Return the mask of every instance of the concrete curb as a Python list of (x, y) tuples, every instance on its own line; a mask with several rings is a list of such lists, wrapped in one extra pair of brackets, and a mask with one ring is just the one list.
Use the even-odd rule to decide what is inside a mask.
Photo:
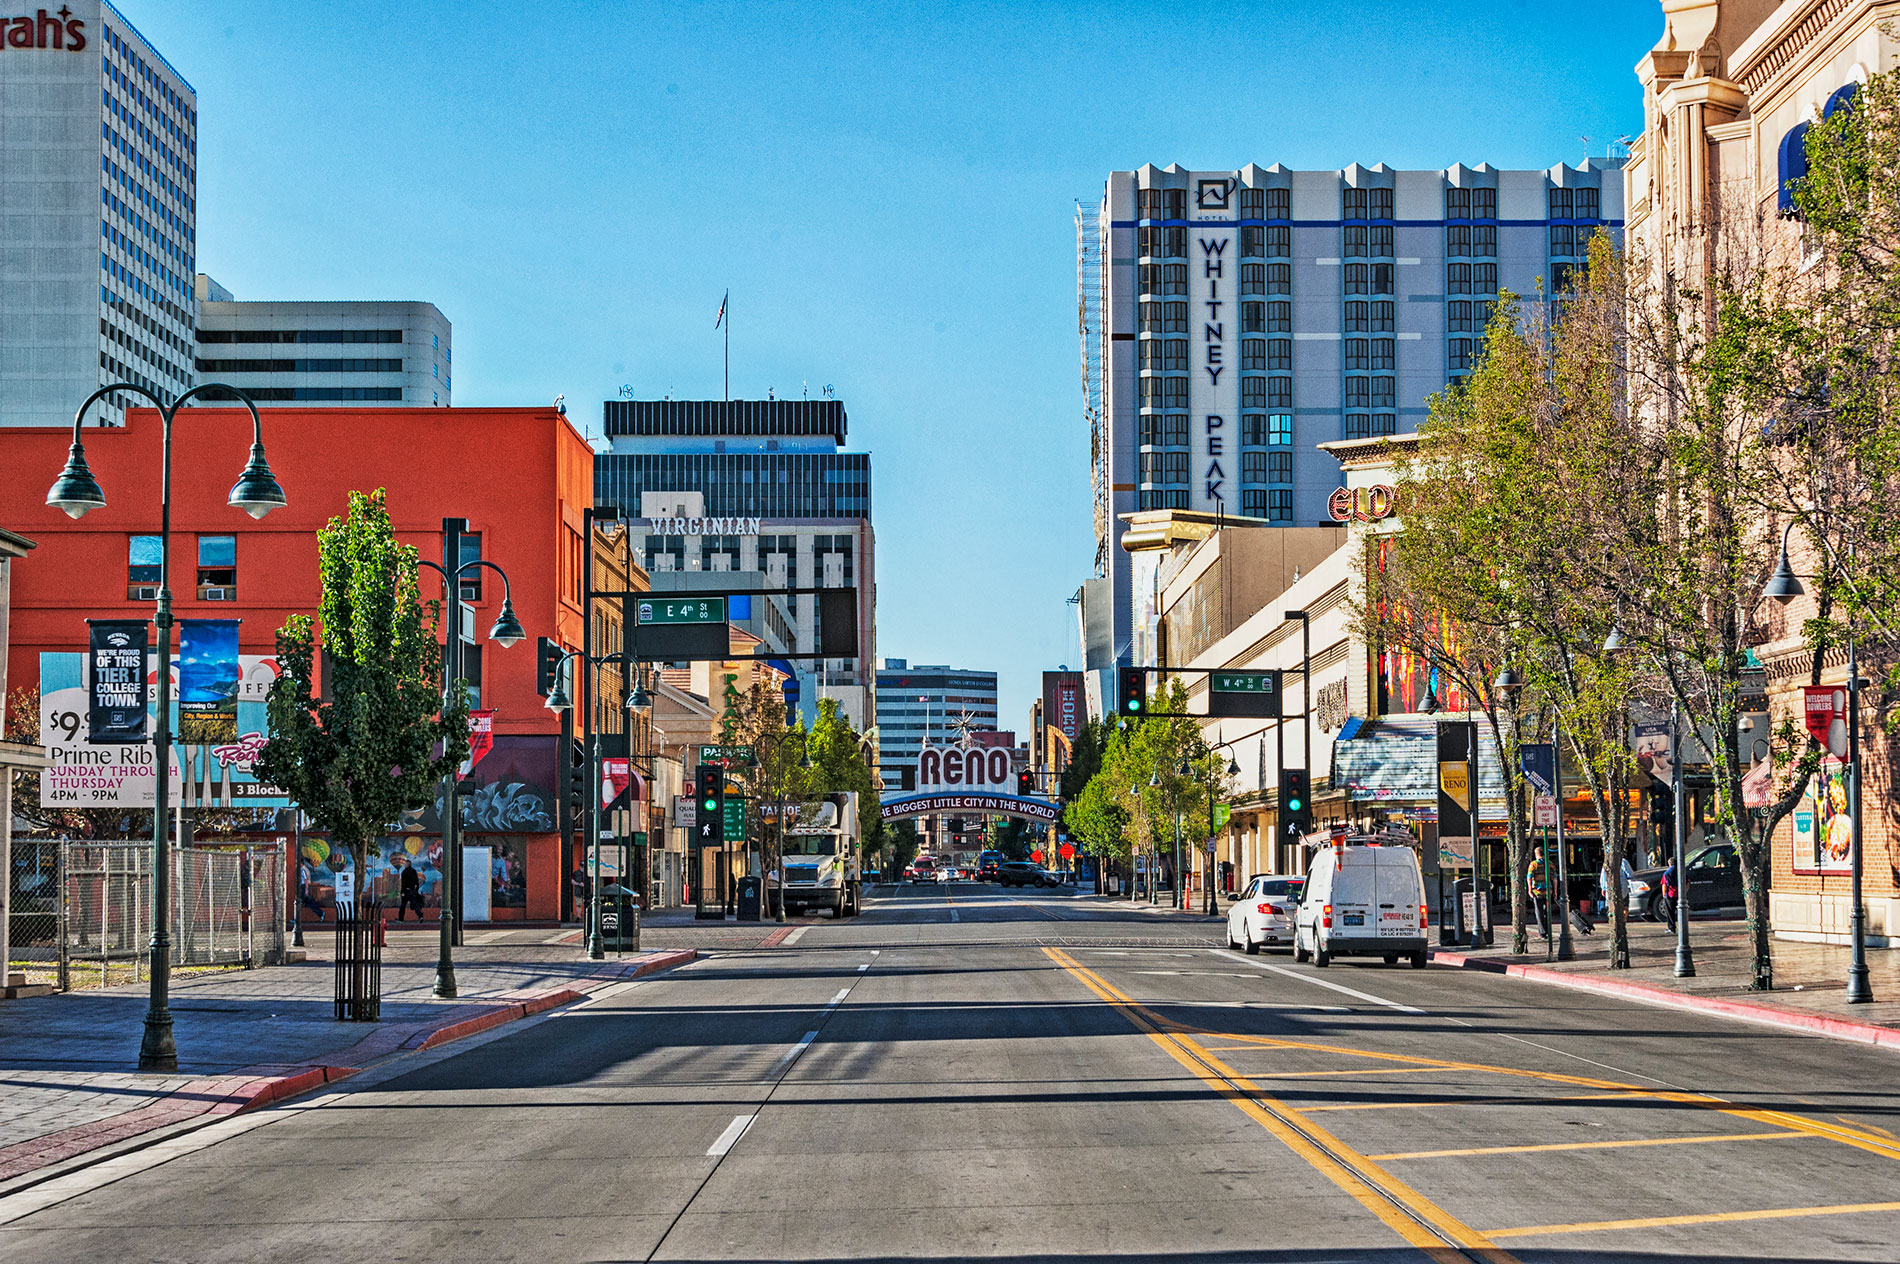
[(449, 1022), (404, 1025), (379, 1031), (336, 1054), (345, 1064), (292, 1064), (246, 1068), (228, 1075), (195, 1079), (135, 1109), (0, 1148), (0, 1184), (96, 1150), (177, 1125), (202, 1123), (280, 1103), (342, 1080), (398, 1053), (427, 1051), (490, 1029), (581, 1000), (608, 985), (685, 965), (699, 957), (696, 949), (655, 952), (633, 963), (618, 963), (601, 970), (577, 987), (562, 987), (533, 992), (499, 1005), (482, 1006), (471, 1017), (454, 1017), (477, 1006), (459, 1006), (444, 1013)]
[(1814, 1014), (1794, 1012), (1729, 999), (1680, 993), (1646, 984), (1570, 973), (1531, 965), (1470, 957), (1465, 954), (1433, 951), (1431, 960), (1462, 969), (1512, 976), (1546, 984), (1627, 999), (1668, 1008), (1723, 1016), (1734, 1020), (1891, 1049), (1900, 1049), (1900, 1029)]

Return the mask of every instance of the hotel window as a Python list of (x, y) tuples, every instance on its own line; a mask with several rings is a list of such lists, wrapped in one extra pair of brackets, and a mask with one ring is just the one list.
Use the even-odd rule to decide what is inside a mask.
[(1259, 302), (1242, 302), (1241, 307), (1241, 333), (1263, 333), (1266, 329), (1266, 304)]
[(1292, 507), (1292, 492), (1288, 490), (1269, 490), (1268, 495), (1268, 507), (1267, 518), (1271, 521), (1291, 521), (1293, 516)]
[(1241, 350), (1241, 370), (1264, 370), (1266, 366), (1266, 341), (1262, 339), (1250, 339), (1242, 339)]
[(1395, 407), (1395, 378), (1387, 376), (1370, 377), (1372, 405), (1375, 409), (1380, 408), (1389, 409)]
[(1492, 188), (1473, 188), (1469, 189), (1448, 189), (1446, 195), (1446, 218), (1451, 219), (1490, 219), (1496, 217), (1496, 190)]
[(1575, 289), (1583, 280), (1587, 271), (1586, 264), (1563, 261), (1552, 262), (1551, 287), (1551, 295), (1566, 294)]
[(1368, 256), (1368, 229), (1364, 227), (1350, 227), (1343, 228), (1344, 240), (1343, 255), (1349, 258)]
[(1162, 333), (1163, 304), (1153, 301), (1143, 301), (1139, 307), (1139, 333)]
[(1370, 343), (1370, 362), (1368, 367), (1374, 370), (1392, 370), (1394, 366), (1394, 356), (1395, 344), (1393, 339), (1373, 339)]
[(1139, 465), (1140, 481), (1149, 484), (1162, 482), (1162, 454), (1158, 452), (1144, 452), (1140, 454)]
[(1241, 408), (1264, 408), (1266, 404), (1266, 379), (1259, 377), (1242, 377), (1241, 382)]
[(1596, 188), (1580, 188), (1575, 191), (1575, 217), (1579, 219), (1600, 219), (1600, 190)]
[(1292, 365), (1292, 343), (1291, 339), (1270, 339), (1267, 345), (1267, 368), (1276, 370), (1291, 371)]
[(1369, 368), (1369, 342), (1365, 339), (1346, 339), (1344, 345), (1344, 366), (1346, 370), (1365, 370)]
[(1163, 378), (1165, 406), (1172, 409), (1184, 409), (1188, 407), (1188, 379), (1182, 378)]
[(1143, 257), (1160, 257), (1163, 253), (1162, 246), (1163, 228), (1142, 226), (1138, 230), (1138, 254)]
[(1370, 415), (1362, 412), (1345, 413), (1344, 428), (1344, 438), (1349, 439), (1356, 439), (1368, 437), (1370, 429)]
[(1186, 189), (1167, 189), (1163, 190), (1165, 218), (1179, 220), (1186, 218)]
[(1156, 219), (1163, 218), (1163, 209), (1160, 189), (1143, 189), (1137, 191), (1138, 219)]
[(1187, 237), (1185, 228), (1174, 227), (1161, 230), (1164, 234), (1161, 253), (1167, 258), (1185, 258), (1187, 254)]
[(1290, 227), (1268, 227), (1263, 230), (1265, 245), (1265, 254), (1272, 258), (1290, 258)]
[(1145, 447), (1159, 446), (1160, 441), (1161, 415), (1151, 413), (1139, 415), (1139, 445)]
[(156, 601), (161, 580), (161, 537), (154, 535), (134, 535), (129, 537), (128, 548), (127, 599)]
[(1188, 343), (1186, 339), (1169, 339), (1164, 343), (1165, 348), (1163, 366), (1166, 370), (1184, 372), (1188, 370)]
[(1169, 302), (1165, 305), (1165, 316), (1163, 324), (1163, 333), (1186, 333), (1188, 324), (1188, 304), (1184, 302)]
[(1573, 197), (1573, 190), (1565, 188), (1553, 188), (1548, 191), (1549, 217), (1553, 219), (1568, 219), (1573, 217), (1574, 208)]
[(1555, 188), (1549, 190), (1549, 218), (1554, 219), (1596, 219), (1600, 217), (1600, 191), (1596, 188), (1561, 189)]
[(1254, 518), (1264, 518), (1266, 514), (1266, 492), (1262, 490), (1243, 490), (1241, 494), (1241, 512), (1243, 516)]
[[(1369, 264), (1371, 283), (1370, 292), (1376, 295), (1392, 295), (1394, 291), (1394, 266), (1390, 264)], [(1386, 253), (1390, 253), (1389, 241)]]
[(1264, 219), (1264, 189), (1240, 189), (1238, 195), (1238, 214), (1240, 219)]
[[(1263, 483), (1267, 481), (1268, 453), (1263, 451), (1244, 451), (1241, 457), (1241, 481), (1248, 483)], [(1277, 453), (1273, 455), (1291, 455)]]
[(1271, 302), (1266, 305), (1266, 332), (1284, 333), (1291, 331), (1291, 304), (1287, 302)]
[(1449, 332), (1481, 332), (1485, 326), (1477, 313), (1485, 304), (1461, 300), (1455, 300), (1447, 302), (1447, 327)]
[(1349, 410), (1354, 409), (1366, 409), (1370, 407), (1370, 379), (1363, 377), (1347, 377), (1344, 381), (1344, 407)]
[(235, 601), (237, 573), (234, 536), (221, 535), (217, 536), (199, 536), (197, 541), (198, 555), (196, 584), (198, 599), (210, 601)]
[(1161, 265), (1149, 264), (1144, 264), (1139, 266), (1138, 272), (1140, 292), (1144, 295), (1154, 295), (1160, 293), (1162, 280), (1161, 271)]
[(1267, 426), (1266, 417), (1261, 414), (1243, 414), (1241, 421), (1241, 444), (1258, 446), (1266, 444)]
[(1175, 413), (1164, 416), (1164, 440), (1166, 446), (1185, 447), (1188, 442), (1189, 417), (1184, 413)]
[(1143, 371), (1159, 371), (1161, 367), (1161, 355), (1162, 343), (1154, 340), (1143, 340), (1138, 345), (1138, 358), (1139, 368)]
[(1169, 295), (1187, 295), (1187, 266), (1183, 264), (1163, 264), (1163, 293)]
[(1264, 219), (1290, 219), (1290, 190), (1283, 188), (1270, 188), (1262, 191), (1264, 195)]
[(1257, 226), (1242, 226), (1239, 231), (1239, 253), (1242, 258), (1262, 257), (1265, 253), (1265, 229)]
[(1348, 295), (1364, 295), (1369, 293), (1370, 279), (1370, 264), (1350, 264), (1345, 266), (1344, 275), (1344, 293)]
[(1258, 295), (1264, 293), (1266, 266), (1261, 263), (1242, 263), (1240, 267), (1240, 294), (1245, 295)]
[(1272, 377), (1267, 380), (1267, 408), (1291, 409), (1292, 405), (1292, 379), (1288, 377)]
[(1266, 281), (1266, 293), (1282, 295), (1290, 294), (1290, 285), (1291, 275), (1290, 264), (1267, 264)]
[(1475, 355), (1481, 340), (1466, 338), (1452, 338), (1449, 343), (1448, 369), (1453, 372), (1468, 371), (1473, 367)]
[(1292, 414), (1273, 414), (1268, 417), (1267, 441), (1270, 446), (1290, 446), (1292, 442)]
[[(459, 585), (460, 596), (463, 601), (478, 602), (482, 601), (482, 577), (486, 567), (473, 567), (461, 574)], [(480, 559), (482, 555), (482, 532), (463, 532), (459, 538), (458, 567)]]
[(1587, 244), (1588, 229), (1582, 229), (1569, 225), (1552, 225), (1549, 229), (1549, 252), (1552, 256), (1563, 257), (1587, 254)]
[(1289, 451), (1276, 451), (1267, 453), (1267, 481), (1271, 483), (1290, 484), (1293, 480), (1293, 454)]
[(1170, 451), (1160, 454), (1164, 460), (1164, 476), (1161, 481), (1169, 483), (1185, 483), (1189, 481), (1188, 469), (1189, 455), (1186, 451)]
[(1163, 379), (1151, 377), (1143, 377), (1138, 380), (1138, 391), (1140, 406), (1144, 408), (1150, 408), (1159, 407), (1161, 394), (1160, 384)]
[(1369, 331), (1370, 311), (1371, 304), (1363, 301), (1345, 303), (1345, 331), (1349, 333), (1363, 333)]

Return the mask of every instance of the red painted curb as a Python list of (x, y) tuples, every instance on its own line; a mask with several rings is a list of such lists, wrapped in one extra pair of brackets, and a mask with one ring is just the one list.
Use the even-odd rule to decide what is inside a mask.
[(1646, 984), (1581, 975), (1534, 966), (1475, 958), (1459, 953), (1432, 952), (1431, 959), (1460, 968), (1524, 978), (1537, 982), (1694, 1012), (1711, 1013), (1743, 1021), (1888, 1048), (1900, 1048), (1900, 1029), (1814, 1014), (1795, 1012), (1721, 998), (1680, 993)]

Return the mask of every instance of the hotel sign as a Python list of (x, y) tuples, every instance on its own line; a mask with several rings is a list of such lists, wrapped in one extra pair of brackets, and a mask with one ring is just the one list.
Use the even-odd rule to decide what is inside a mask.
[(79, 53), (87, 47), (83, 20), (71, 16), (68, 8), (63, 7), (53, 14), (41, 7), (34, 16), (0, 17), (0, 50), (50, 49)]
[(756, 536), (761, 534), (764, 519), (756, 516), (706, 517), (691, 518), (679, 516), (646, 519), (644, 529), (648, 534), (667, 535)]

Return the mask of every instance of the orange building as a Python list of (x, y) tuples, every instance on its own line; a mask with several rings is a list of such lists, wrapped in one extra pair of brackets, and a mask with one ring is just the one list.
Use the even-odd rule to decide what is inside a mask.
[[(535, 639), (545, 635), (567, 649), (582, 644), (583, 514), (593, 495), (592, 452), (580, 432), (553, 408), (266, 408), (262, 424), (268, 457), (289, 504), (259, 521), (225, 505), (252, 441), (249, 414), (239, 408), (187, 407), (175, 425), (170, 577), (177, 617), (240, 619), (239, 654), (275, 657), (275, 633), (292, 614), (315, 613), (320, 598), (316, 531), (346, 510), (349, 492), (385, 488), (396, 534), (428, 561), (443, 562), (444, 518), (468, 520), (461, 558), (484, 557), (504, 569), (527, 640), (507, 649), (485, 639), (504, 597), (497, 575), (483, 567), (463, 578), (462, 598), (473, 611), (473, 644), (463, 645), (463, 676), (479, 688), (479, 707), (493, 709), (493, 747), (465, 780), (462, 817), (466, 846), (489, 848), (492, 919), (556, 919), (571, 864), (560, 833), (561, 723), (536, 694)], [(37, 686), (41, 652), (85, 650), (88, 619), (150, 618), (155, 599), (161, 429), (154, 410), (131, 409), (124, 428), (85, 430), (86, 455), (109, 503), (76, 521), (43, 503), (66, 458), (69, 429), (0, 430), (0, 522), (39, 541), (34, 565), (16, 571), (8, 678), (14, 690)], [(411, 815), (385, 843), (381, 862), (404, 850), (425, 876), (425, 902), (436, 907), (439, 818), (432, 807)], [(318, 906), (327, 901), (320, 840), (312, 841)], [(394, 881), (373, 855), (367, 880), (376, 890)], [(424, 570), (423, 596), (440, 594), (440, 577)], [(470, 900), (466, 915), (476, 920), (480, 901)]]

